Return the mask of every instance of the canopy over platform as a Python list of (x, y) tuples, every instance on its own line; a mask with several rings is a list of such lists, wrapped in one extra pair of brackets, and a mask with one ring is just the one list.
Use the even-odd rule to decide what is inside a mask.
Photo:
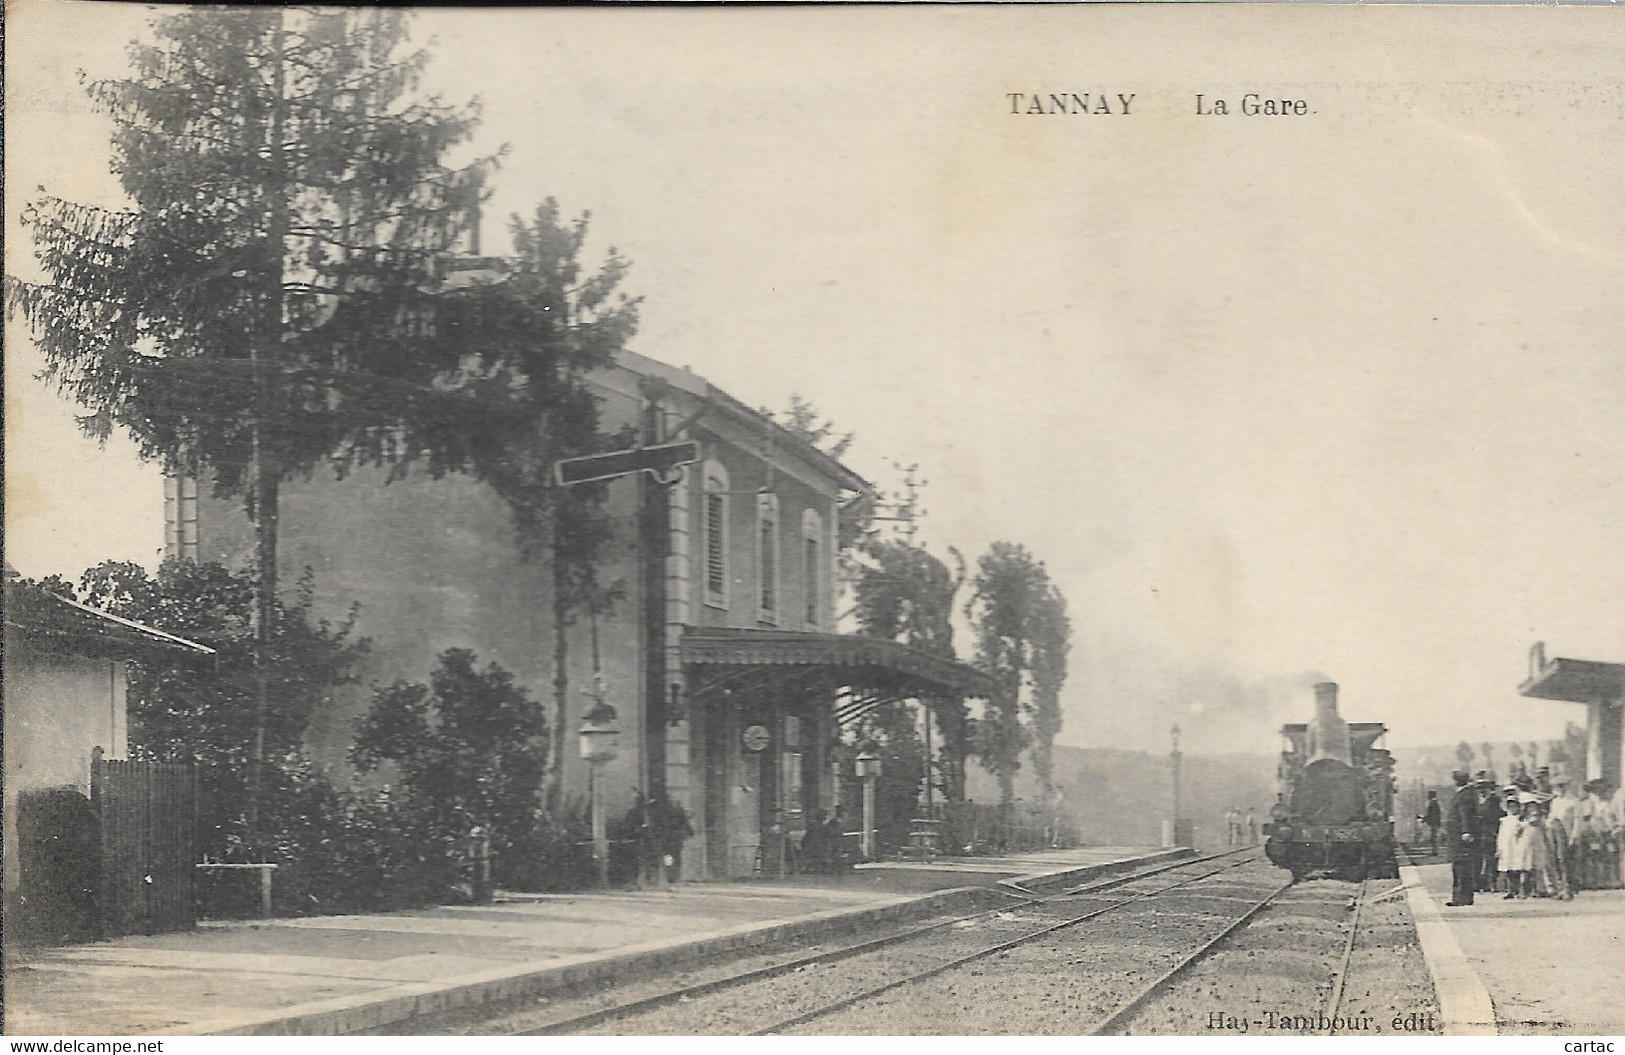
[(1618, 703), (1625, 695), (1625, 664), (1565, 658), (1546, 659), (1543, 645), (1538, 644), (1531, 649), (1529, 678), (1519, 686), (1519, 693), (1527, 697), (1579, 703)]
[(812, 632), (689, 626), (680, 641), (682, 663), (716, 670), (690, 687), (691, 695), (704, 696), (753, 672), (767, 674), (769, 683), (806, 680), (843, 690), (836, 714), (843, 725), (881, 704), (895, 700), (942, 697), (989, 697), (996, 687), (989, 675), (976, 668), (884, 639)]

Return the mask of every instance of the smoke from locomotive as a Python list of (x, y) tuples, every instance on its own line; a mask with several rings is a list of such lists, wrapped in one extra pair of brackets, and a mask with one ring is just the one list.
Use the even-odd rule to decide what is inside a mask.
[(1296, 880), (1317, 872), (1352, 879), (1397, 875), (1394, 832), (1391, 815), (1394, 790), (1392, 754), (1376, 746), (1387, 731), (1383, 723), (1348, 723), (1338, 713), (1337, 684), (1328, 682), (1315, 685), (1316, 704), (1313, 719), (1305, 724), (1287, 724), (1280, 731), (1286, 743), (1278, 769), (1281, 793), (1269, 825), (1266, 855), (1278, 866), (1290, 870)]

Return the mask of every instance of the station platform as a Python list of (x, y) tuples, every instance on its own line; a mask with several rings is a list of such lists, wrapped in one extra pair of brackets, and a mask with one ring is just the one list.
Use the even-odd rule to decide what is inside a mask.
[(1420, 942), (1434, 981), (1447, 1035), (1529, 1035), (1576, 1037), (1625, 1035), (1625, 930), (1625, 889), (1583, 891), (1567, 902), (1551, 899), (1507, 900), (1501, 893), (1478, 894), (1472, 906), (1450, 907), (1451, 875), (1448, 862), (1402, 867), (1401, 873)]
[(335, 1035), (408, 1023), (414, 1017), (661, 969), (699, 956), (899, 919), (998, 905), (1030, 883), (1073, 882), (1170, 858), (1168, 851), (1128, 847), (1097, 847), (1037, 854), (861, 866), (846, 874), (728, 883), (686, 883), (663, 889), (560, 894), (500, 894), (493, 905), (440, 907), (386, 914), (207, 922), (192, 931), (51, 948), (6, 950), (4, 1027), (11, 1036)]

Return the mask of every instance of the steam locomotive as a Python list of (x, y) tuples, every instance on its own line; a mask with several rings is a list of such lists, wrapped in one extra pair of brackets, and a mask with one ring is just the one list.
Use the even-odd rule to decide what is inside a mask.
[(1349, 723), (1338, 715), (1337, 684), (1328, 682), (1315, 685), (1316, 707), (1313, 720), (1306, 724), (1287, 724), (1280, 729), (1286, 744), (1277, 769), (1281, 791), (1267, 829), (1266, 854), (1278, 867), (1290, 870), (1295, 880), (1319, 873), (1352, 880), (1397, 876), (1396, 845), (1391, 813), (1395, 789), (1392, 754), (1376, 746), (1387, 731), (1382, 723)]

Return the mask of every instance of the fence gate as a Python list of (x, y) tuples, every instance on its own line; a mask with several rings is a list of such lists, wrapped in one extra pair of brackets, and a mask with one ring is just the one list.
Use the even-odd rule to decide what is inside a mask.
[(109, 937), (191, 929), (195, 924), (193, 894), (197, 817), (195, 769), (188, 764), (103, 760), (98, 750), (92, 761), (92, 806), (99, 816), (101, 831), (101, 879), (99, 887), (104, 935)]

